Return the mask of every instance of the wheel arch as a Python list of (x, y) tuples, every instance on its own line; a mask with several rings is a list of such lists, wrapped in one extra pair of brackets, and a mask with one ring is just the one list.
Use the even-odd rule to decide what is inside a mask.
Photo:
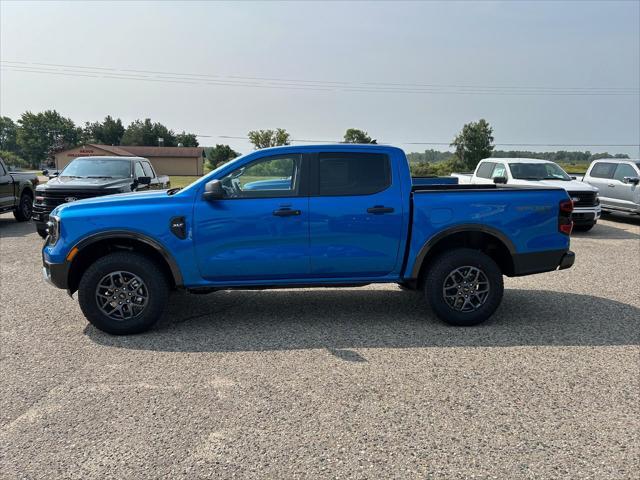
[(133, 251), (141, 253), (155, 260), (170, 282), (172, 288), (183, 286), (183, 278), (179, 266), (169, 251), (161, 244), (155, 240), (143, 234), (127, 231), (103, 232), (89, 236), (77, 243), (71, 250), (77, 248), (78, 252), (72, 259), (69, 266), (68, 279), (68, 290), (72, 293), (76, 291), (83, 273), (95, 260), (115, 251)]
[(495, 228), (484, 225), (472, 224), (463, 224), (448, 228), (432, 236), (424, 243), (416, 257), (411, 274), (411, 278), (420, 281), (423, 277), (432, 259), (436, 257), (441, 252), (455, 248), (470, 248), (482, 251), (494, 260), (505, 275), (510, 276), (514, 274), (514, 267), (513, 256), (517, 253), (514, 244), (503, 232)]

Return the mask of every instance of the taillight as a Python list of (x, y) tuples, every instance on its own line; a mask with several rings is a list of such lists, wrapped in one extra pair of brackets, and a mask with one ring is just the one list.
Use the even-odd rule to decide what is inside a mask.
[(571, 234), (573, 226), (573, 222), (571, 218), (571, 215), (573, 211), (574, 205), (571, 200), (562, 200), (559, 205), (558, 230), (562, 233), (569, 235)]

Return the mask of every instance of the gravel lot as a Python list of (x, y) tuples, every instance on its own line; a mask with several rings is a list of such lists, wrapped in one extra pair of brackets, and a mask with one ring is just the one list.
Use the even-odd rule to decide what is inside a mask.
[(436, 321), (419, 295), (389, 285), (344, 289), (220, 292), (209, 295), (174, 294), (170, 311), (155, 331), (134, 337), (110, 337), (87, 325), (76, 301), (40, 280), (40, 240), (31, 224), (16, 224), (10, 214), (0, 216), (1, 343), (0, 474), (3, 478), (201, 478), (205, 477), (276, 478), (636, 478), (640, 467), (640, 222), (618, 216), (603, 221), (589, 233), (576, 235), (571, 244), (578, 257), (574, 269), (505, 281), (505, 300), (493, 319), (480, 327), (459, 330)]

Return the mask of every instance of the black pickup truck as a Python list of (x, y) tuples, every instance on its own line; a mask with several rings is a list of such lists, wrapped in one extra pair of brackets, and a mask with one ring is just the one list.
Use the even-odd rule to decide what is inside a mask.
[(26, 221), (30, 219), (32, 215), (32, 206), (34, 195), (34, 191), (38, 183), (38, 179), (35, 174), (10, 172), (7, 167), (2, 158), (0, 158), (0, 214), (12, 210), (17, 221)]
[[(88, 198), (120, 193), (153, 189), (168, 189), (170, 185), (169, 176), (158, 176), (149, 160), (141, 157), (121, 157), (96, 156), (92, 157), (77, 157), (60, 172), (56, 172), (52, 178), (46, 183), (37, 187), (33, 209), (33, 218), (39, 235), (44, 238), (47, 236), (46, 225), (51, 211), (60, 204)], [(50, 173), (45, 170), (44, 175)]]

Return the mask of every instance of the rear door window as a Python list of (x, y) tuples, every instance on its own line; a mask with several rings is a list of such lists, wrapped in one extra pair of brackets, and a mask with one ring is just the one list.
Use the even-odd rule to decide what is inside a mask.
[(614, 176), (614, 179), (624, 182), (624, 177), (637, 177), (638, 175), (633, 168), (633, 167), (627, 164), (621, 164), (623, 163), (617, 165)]
[(616, 169), (616, 164), (603, 162), (597, 162), (593, 167), (590, 173), (590, 177), (601, 178), (605, 178), (609, 179), (613, 178), (614, 173)]
[(477, 171), (476, 176), (482, 178), (491, 178), (491, 174), (495, 165), (495, 162), (483, 162), (480, 166)]
[(370, 153), (342, 152), (338, 153), (319, 153), (318, 158), (318, 195), (325, 196), (370, 195), (383, 191), (391, 185), (391, 171), (389, 158), (386, 154)]

